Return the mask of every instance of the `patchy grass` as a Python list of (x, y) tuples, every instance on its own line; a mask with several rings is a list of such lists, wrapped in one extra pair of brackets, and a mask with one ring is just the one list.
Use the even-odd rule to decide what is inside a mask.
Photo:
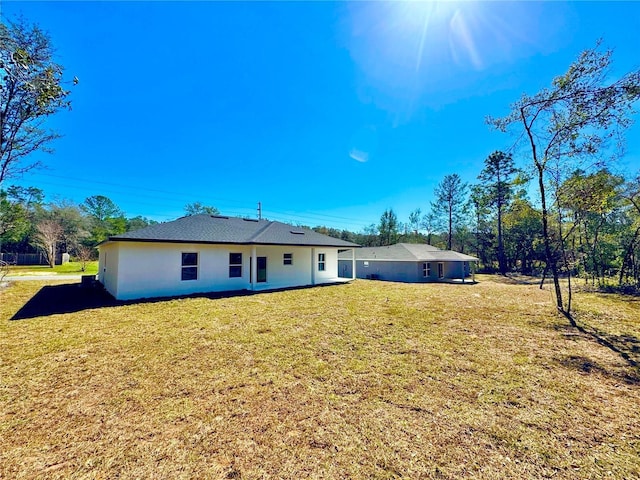
[(82, 270), (82, 263), (78, 262), (71, 262), (61, 265), (56, 265), (52, 268), (48, 266), (43, 265), (9, 266), (9, 275), (43, 275), (60, 274), (64, 275), (73, 274), (95, 275), (98, 271), (98, 261), (86, 262), (86, 268), (84, 272)]
[[(477, 285), (414, 285), (358, 280), (351, 284), (220, 299), (194, 298), (111, 307), (16, 321), (8, 321), (44, 283), (19, 282), (0, 292), (0, 478), (435, 478), (640, 478), (640, 387), (637, 373), (617, 354), (572, 329), (552, 309), (549, 290), (539, 290), (536, 285), (497, 283), (486, 277)], [(639, 305), (617, 297), (581, 296), (594, 319), (607, 315), (600, 327), (609, 332), (639, 337)]]

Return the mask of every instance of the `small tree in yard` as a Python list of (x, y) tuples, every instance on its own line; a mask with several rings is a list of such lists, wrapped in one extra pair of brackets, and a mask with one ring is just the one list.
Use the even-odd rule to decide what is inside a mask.
[(46, 118), (62, 109), (69, 108), (70, 103), (67, 99), (69, 92), (62, 87), (62, 76), (63, 68), (53, 61), (53, 49), (48, 35), (36, 26), (29, 25), (23, 20), (8, 22), (1, 20), (0, 25), (0, 187), (7, 178), (17, 177), (37, 166), (39, 162), (25, 163), (25, 157), (36, 151), (50, 151), (47, 147), (50, 142), (58, 137), (56, 133), (42, 127)]
[(554, 206), (548, 197), (548, 189), (552, 191), (552, 198), (558, 198), (554, 193), (565, 177), (578, 168), (587, 169), (592, 166), (604, 167), (608, 158), (614, 159), (621, 151), (621, 140), (624, 131), (631, 123), (632, 105), (640, 96), (640, 70), (633, 71), (615, 80), (611, 80), (611, 51), (601, 51), (598, 44), (595, 48), (585, 50), (569, 68), (566, 73), (555, 78), (550, 88), (546, 88), (532, 96), (524, 95), (511, 106), (510, 114), (502, 118), (487, 118), (489, 123), (502, 131), (515, 131), (520, 141), (524, 141), (537, 177), (537, 184), (541, 201), (542, 227), (546, 265), (553, 277), (557, 309), (568, 317), (571, 323), (575, 323), (571, 316), (571, 290), (570, 277), (566, 304), (563, 299), (560, 277), (564, 265), (563, 224), (560, 208), (556, 208), (557, 222), (550, 222)]
[(76, 259), (81, 265), (81, 271), (85, 273), (86, 269), (87, 263), (91, 261), (93, 257), (93, 250), (91, 247), (84, 245), (78, 245), (75, 249), (75, 255)]
[(9, 273), (9, 263), (5, 261), (1, 260), (0, 261), (0, 286), (1, 286), (5, 278)]

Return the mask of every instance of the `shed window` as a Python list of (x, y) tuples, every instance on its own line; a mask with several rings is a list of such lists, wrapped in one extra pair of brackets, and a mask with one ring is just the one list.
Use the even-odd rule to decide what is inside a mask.
[(283, 264), (286, 265), (292, 265), (293, 263), (293, 254), (291, 253), (284, 253), (283, 256)]
[(318, 256), (318, 271), (325, 271), (326, 265), (325, 258), (325, 254), (323, 253), (319, 253)]
[(231, 278), (238, 277), (242, 277), (242, 253), (229, 253), (229, 277)]
[(185, 281), (198, 279), (198, 252), (183, 252), (182, 255), (181, 280)]
[(363, 266), (367, 268), (369, 267), (369, 263), (368, 261), (364, 261), (363, 264)]
[(431, 264), (429, 263), (423, 263), (423, 276), (426, 277), (430, 277), (431, 275)]

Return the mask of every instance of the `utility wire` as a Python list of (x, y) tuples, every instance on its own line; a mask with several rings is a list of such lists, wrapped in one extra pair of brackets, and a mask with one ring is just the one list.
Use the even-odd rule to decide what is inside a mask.
[[(40, 173), (40, 175), (57, 179), (74, 180), (74, 183), (43, 181), (38, 181), (38, 184), (45, 185), (71, 190), (96, 194), (96, 190), (100, 190), (99, 194), (114, 196), (130, 205), (158, 207), (158, 201), (167, 204), (167, 200), (171, 201), (167, 209), (171, 209), (171, 205), (176, 205), (175, 210), (182, 212), (184, 206), (194, 200), (174, 191), (162, 190), (111, 182), (105, 182), (52, 174)], [(314, 226), (325, 223), (329, 223), (329, 227), (358, 231), (363, 225), (362, 219), (358, 219), (309, 211), (302, 212), (273, 210), (264, 211), (264, 217), (286, 222), (296, 221), (307, 225)], [(243, 201), (206, 197), (207, 203), (211, 202), (226, 215), (255, 217), (255, 205), (248, 205)], [(168, 220), (178, 218), (181, 214), (158, 214), (150, 215), (146, 213), (133, 212), (129, 209), (129, 216), (137, 216), (163, 218)], [(56, 196), (63, 197), (68, 195), (53, 191), (46, 194), (50, 196)], [(118, 188), (95, 189), (95, 184)], [(141, 201), (140, 199), (148, 200), (157, 202)], [(127, 191), (119, 190), (124, 187)], [(131, 194), (134, 189), (136, 194)]]

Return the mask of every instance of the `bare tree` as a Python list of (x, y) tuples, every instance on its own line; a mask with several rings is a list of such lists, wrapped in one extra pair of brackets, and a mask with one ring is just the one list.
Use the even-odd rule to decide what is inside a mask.
[(81, 263), (81, 271), (85, 273), (87, 263), (92, 260), (93, 256), (93, 250), (91, 247), (84, 245), (78, 245), (75, 249), (75, 256), (77, 260)]
[(9, 271), (9, 263), (3, 260), (0, 260), (0, 284), (1, 286), (6, 276), (8, 275)]
[(55, 261), (57, 250), (57, 246), (63, 234), (63, 228), (57, 220), (53, 219), (45, 219), (36, 224), (36, 232), (34, 243), (37, 247), (41, 249), (52, 269), (55, 265)]

